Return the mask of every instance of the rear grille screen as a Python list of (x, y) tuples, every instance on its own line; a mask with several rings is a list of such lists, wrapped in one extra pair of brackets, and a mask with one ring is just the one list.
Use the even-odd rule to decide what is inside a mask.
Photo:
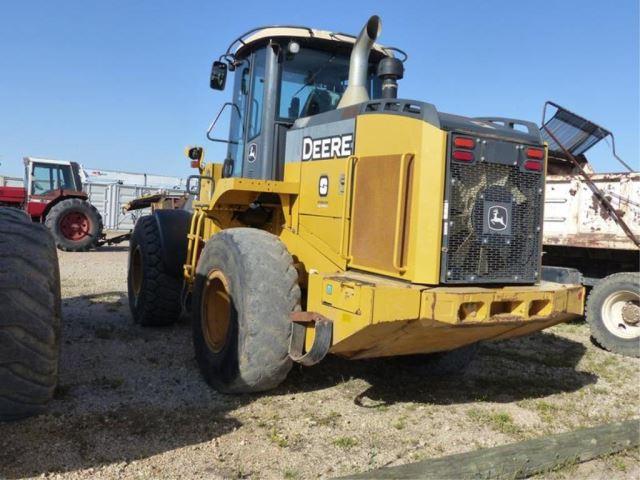
[[(441, 280), (445, 283), (535, 283), (538, 279), (542, 231), (543, 186), (544, 175), (522, 169), (525, 148), (512, 143), (494, 140), (488, 140), (477, 146), (473, 162), (458, 162), (449, 158), (446, 194), (446, 215), (444, 220), (443, 253)], [(498, 154), (499, 158), (483, 157), (487, 154)]]

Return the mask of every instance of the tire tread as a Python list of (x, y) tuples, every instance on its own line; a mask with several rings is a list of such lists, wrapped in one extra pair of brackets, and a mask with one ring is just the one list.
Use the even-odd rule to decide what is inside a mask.
[[(292, 365), (288, 352), (290, 333), (290, 322), (287, 314), (299, 307), (301, 296), (297, 272), (293, 265), (293, 259), (279, 238), (265, 231), (253, 228), (232, 228), (220, 232), (207, 242), (198, 263), (197, 276), (204, 279), (214, 265), (225, 265), (236, 270), (232, 272), (222, 270), (228, 276), (237, 276), (242, 292), (231, 292), (238, 313), (239, 331), (238, 369), (237, 376), (232, 382), (224, 383), (217, 378), (214, 372), (210, 372), (201, 354), (196, 356), (207, 382), (224, 393), (243, 393), (264, 391), (274, 388), (285, 379)], [(194, 341), (201, 334), (199, 322), (193, 321)], [(221, 257), (227, 257), (227, 262), (221, 261)]]
[(41, 224), (32, 223), (27, 215), (12, 208), (0, 208), (0, 300), (3, 306), (0, 316), (0, 420), (12, 420), (42, 412), (53, 395), (57, 382), (58, 372), (61, 314), (59, 269), (55, 244), (50, 232)]
[(166, 273), (161, 255), (161, 248), (160, 233), (155, 218), (150, 215), (141, 218), (137, 221), (130, 245), (130, 259), (136, 247), (140, 246), (143, 257), (143, 285), (138, 299), (136, 299), (131, 282), (131, 268), (128, 276), (130, 308), (136, 322), (144, 326), (164, 326), (172, 324), (178, 319), (181, 313), (181, 299), (182, 281)]

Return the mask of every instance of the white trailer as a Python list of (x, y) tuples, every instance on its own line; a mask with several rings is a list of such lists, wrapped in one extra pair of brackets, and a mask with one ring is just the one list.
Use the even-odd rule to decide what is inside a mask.
[(93, 182), (84, 184), (84, 189), (89, 196), (90, 203), (95, 206), (102, 216), (105, 230), (118, 231), (128, 231), (133, 229), (136, 220), (140, 217), (151, 213), (151, 209), (147, 208), (133, 211), (125, 211), (123, 207), (135, 199), (144, 196), (160, 192), (168, 195), (180, 195), (184, 194), (184, 189), (167, 189), (132, 185), (128, 185), (117, 183), (106, 183)]

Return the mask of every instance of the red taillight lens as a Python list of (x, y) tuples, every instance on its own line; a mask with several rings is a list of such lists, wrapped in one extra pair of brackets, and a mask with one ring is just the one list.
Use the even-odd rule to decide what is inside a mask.
[(474, 139), (467, 137), (457, 137), (454, 139), (454, 143), (455, 147), (459, 148), (472, 149), (475, 147), (475, 143)]
[(542, 172), (543, 166), (542, 162), (532, 160), (528, 160), (524, 162), (524, 168), (527, 170)]
[(533, 159), (542, 160), (544, 157), (544, 150), (536, 148), (527, 148), (526, 151), (526, 156), (529, 158)]
[(474, 160), (474, 155), (472, 152), (459, 150), (455, 150), (452, 155), (454, 159), (459, 161), (470, 162)]

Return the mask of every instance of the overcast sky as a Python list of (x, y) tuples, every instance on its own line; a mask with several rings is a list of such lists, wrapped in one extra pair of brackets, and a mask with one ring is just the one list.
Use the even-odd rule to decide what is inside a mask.
[[(269, 2), (231, 1), (34, 1), (3, 1), (0, 17), (0, 175), (22, 176), (22, 157), (28, 155), (73, 160), (90, 167), (183, 176), (191, 173), (181, 151), (187, 144), (202, 144), (209, 149), (208, 160), (223, 161), (224, 151), (208, 142), (203, 133), (231, 91), (215, 92), (207, 88), (210, 65), (234, 37), (255, 26), (273, 24), (301, 24), (329, 30), (357, 33), (370, 14), (380, 14), (383, 24), (381, 43), (400, 47), (409, 53), (405, 77), (400, 84), (400, 96), (431, 102), (441, 111), (470, 116), (495, 115), (540, 121), (544, 100), (553, 100), (615, 132), (619, 154), (638, 169), (639, 156), (639, 16), (637, 0), (499, 1), (287, 1)], [(594, 148), (591, 157), (598, 170), (621, 170), (604, 145)]]

